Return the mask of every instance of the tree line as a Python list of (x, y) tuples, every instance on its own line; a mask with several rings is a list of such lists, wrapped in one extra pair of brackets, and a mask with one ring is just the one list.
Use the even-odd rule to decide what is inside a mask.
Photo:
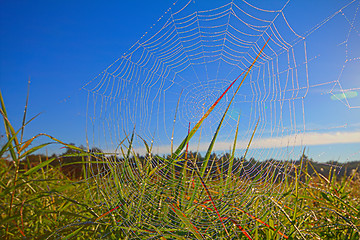
[[(257, 160), (253, 158), (248, 159), (241, 157), (234, 158), (231, 173), (240, 176), (244, 176), (250, 179), (255, 179), (260, 175), (281, 179), (285, 174), (295, 176), (294, 171), (294, 165), (299, 166), (310, 175), (316, 175), (316, 172), (328, 178), (330, 170), (334, 172), (338, 178), (347, 177), (353, 174), (360, 174), (360, 161), (347, 162), (345, 163), (334, 161), (324, 162), (317, 162), (307, 156), (303, 156), (300, 160), (277, 160), (273, 159), (261, 160)], [(85, 147), (80, 146), (81, 151), (66, 147), (64, 153), (58, 155), (54, 154), (47, 156), (43, 154), (31, 154), (21, 161), (20, 169), (27, 170), (34, 166), (51, 158), (56, 159), (49, 164), (59, 168), (65, 177), (76, 180), (86, 178), (86, 171), (91, 168), (93, 174), (108, 170), (108, 162), (120, 163), (126, 160), (122, 157), (103, 153), (101, 149), (94, 147), (89, 150), (90, 154), (81, 154), (87, 151)], [(212, 153), (209, 159), (204, 173), (212, 178), (226, 177), (229, 170), (229, 162), (230, 154), (227, 153), (219, 155)], [(179, 176), (186, 165), (188, 170), (195, 167), (201, 169), (205, 159), (200, 153), (188, 152), (188, 159), (183, 159), (185, 155), (184, 153), (174, 168), (175, 171)], [(151, 161), (152, 167), (165, 163), (170, 157), (170, 155), (164, 155), (144, 156), (138, 155), (136, 156), (129, 156), (127, 160), (134, 171), (140, 167), (139, 164), (145, 165), (147, 161)]]

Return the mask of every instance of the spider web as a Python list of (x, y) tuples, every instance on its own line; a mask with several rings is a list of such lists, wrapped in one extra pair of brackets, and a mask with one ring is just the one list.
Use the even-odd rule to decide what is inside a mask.
[[(233, 80), (250, 65), (269, 36), (270, 40), (261, 59), (257, 62), (236, 98), (222, 131), (223, 137), (217, 145), (219, 150), (228, 150), (230, 145), (223, 145), (233, 137), (237, 116), (241, 112), (240, 138), (245, 140), (238, 148), (244, 147), (259, 116), (260, 122), (256, 138), (272, 139), (277, 137), (299, 135), (305, 131), (304, 99), (310, 87), (329, 84), (328, 94), (341, 101), (349, 108), (359, 108), (359, 104), (347, 98), (348, 94), (359, 89), (353, 86), (343, 87), (341, 81), (347, 68), (357, 68), (358, 55), (348, 50), (358, 40), (356, 1), (351, 2), (301, 36), (290, 26), (284, 13), (285, 6), (278, 10), (265, 10), (254, 6), (246, 2), (232, 2), (210, 10), (198, 11), (194, 2), (189, 1), (179, 9), (180, 3), (169, 9), (148, 32), (125, 53), (97, 77), (83, 87), (91, 94), (93, 111), (88, 111), (93, 139), (93, 145), (101, 146), (108, 150), (114, 150), (119, 141), (136, 126), (136, 132), (146, 140), (156, 142), (155, 152), (160, 154), (169, 153), (169, 143), (175, 135), (174, 143), (178, 143), (183, 137), (189, 123), (193, 125)], [(307, 43), (310, 36), (339, 14), (349, 23), (341, 44), (345, 45), (345, 58), (336, 78), (329, 81), (309, 81), (308, 64), (318, 56), (314, 56), (309, 60), (307, 53)], [(202, 130), (198, 133), (206, 143), (212, 135), (227, 105), (227, 99), (222, 101), (204, 123)], [(286, 146), (291, 149), (292, 143), (283, 142), (271, 147)], [(177, 114), (175, 134), (172, 134), (173, 118)], [(176, 111), (176, 102), (180, 96), (179, 114)], [(356, 10), (347, 15), (346, 10), (352, 8)], [(204, 145), (193, 150), (204, 150)], [(257, 157), (266, 159), (267, 155), (261, 155)], [(233, 91), (226, 96), (231, 96)]]
[[(200, 6), (194, 1), (178, 1), (125, 53), (95, 78), (83, 87), (88, 93), (88, 129), (90, 144), (97, 146), (109, 153), (120, 154), (119, 143), (133, 131), (141, 138), (135, 138), (134, 147), (136, 153), (146, 154), (142, 138), (153, 146), (153, 154), (171, 154), (171, 145), (177, 146), (186, 135), (189, 125), (193, 127), (235, 78), (249, 67), (269, 38), (268, 43), (237, 94), (225, 119), (214, 149), (220, 153), (229, 152), (233, 143), (238, 117), (240, 120), (236, 155), (242, 158), (256, 126), (255, 136), (246, 157), (267, 161), (262, 165), (253, 165), (249, 160), (246, 165), (237, 164), (234, 168), (234, 172), (244, 172), (252, 182), (252, 190), (272, 195), (275, 199), (279, 199), (284, 190), (281, 182), (293, 169), (293, 165), (271, 159), (285, 160), (300, 159), (302, 152), (304, 134), (313, 130), (306, 125), (305, 116), (307, 99), (312, 99), (312, 93), (320, 91), (343, 103), (348, 109), (360, 108), (358, 98), (351, 98), (360, 88), (347, 80), (350, 74), (359, 69), (359, 1), (351, 1), (306, 32), (300, 34), (288, 21), (286, 11), (289, 1), (280, 8), (274, 10), (264, 9), (245, 1), (233, 1), (211, 9), (199, 10)], [(236, 88), (232, 88), (216, 107), (190, 142), (189, 149), (195, 152), (205, 152), (223, 114)], [(232, 195), (242, 194), (243, 198), (241, 205), (244, 206), (254, 201), (252, 192), (248, 191), (249, 181), (245, 180)], [(318, 60), (326, 58), (337, 51), (341, 52), (343, 57), (336, 60), (334, 69)], [(117, 202), (114, 192), (114, 179), (109, 179), (104, 191), (109, 201)], [(270, 176), (274, 171), (278, 171), (277, 183), (267, 181), (266, 177), (255, 179), (260, 172), (266, 172), (261, 176)], [(271, 207), (268, 202), (263, 201), (256, 213), (260, 216), (265, 214), (267, 209)], [(341, 24), (329, 32), (326, 27), (333, 21), (341, 19)], [(318, 80), (317, 72), (326, 71), (328, 77)], [(319, 45), (318, 35), (330, 43)], [(157, 222), (147, 213), (143, 213), (150, 222)], [(170, 222), (166, 223), (159, 221), (159, 226), (172, 226)], [(342, 47), (329, 52), (329, 45)], [(133, 226), (134, 219), (126, 219), (128, 226)], [(339, 30), (338, 38), (329, 38), (329, 34), (336, 34)], [(224, 207), (229, 202), (220, 202), (218, 208)], [(160, 171), (158, 175), (162, 178), (167, 178), (166, 174)], [(109, 160), (109, 165), (116, 167), (117, 162)], [(211, 226), (206, 223), (198, 223), (205, 228)], [(244, 219), (243, 225), (255, 220)], [(223, 161), (221, 167), (228, 166), (229, 162)], [(154, 201), (151, 196), (145, 201)], [(124, 177), (124, 183), (130, 184)], [(134, 200), (138, 200), (134, 192)], [(340, 124), (333, 127), (339, 128)]]

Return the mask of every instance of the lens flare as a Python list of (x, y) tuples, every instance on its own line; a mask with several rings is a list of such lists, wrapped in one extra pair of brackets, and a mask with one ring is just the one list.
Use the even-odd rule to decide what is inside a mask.
[(343, 93), (334, 94), (331, 96), (331, 100), (340, 100), (345, 99), (354, 98), (358, 96), (358, 93), (355, 91), (350, 91), (346, 92), (341, 92)]

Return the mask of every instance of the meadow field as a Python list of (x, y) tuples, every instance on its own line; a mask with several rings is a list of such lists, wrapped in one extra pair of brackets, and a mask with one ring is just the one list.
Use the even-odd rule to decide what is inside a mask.
[[(244, 158), (235, 158), (233, 152), (220, 156), (211, 153), (211, 146), (205, 157), (185, 151), (180, 151), (177, 157), (151, 155), (151, 147), (144, 139), (144, 144), (148, 150), (148, 154), (142, 158), (133, 152), (132, 144), (135, 137), (133, 132), (121, 144), (122, 155), (114, 155), (103, 153), (98, 149), (87, 150), (64, 142), (45, 134), (40, 134), (28, 139), (23, 139), (23, 131), (27, 124), (24, 119), (21, 129), (15, 130), (7, 117), (5, 104), (1, 96), (1, 112), (4, 123), (6, 135), (0, 150), (1, 163), (0, 174), (0, 197), (1, 216), (0, 233), (1, 239), (360, 239), (360, 176), (355, 163), (349, 172), (344, 164), (339, 175), (339, 169), (336, 164), (324, 164), (328, 167), (319, 171), (319, 165), (304, 155), (299, 160), (292, 162), (277, 161), (277, 163), (256, 162), (252, 163)], [(46, 156), (35, 153), (49, 144), (58, 144), (67, 150), (60, 156)], [(38, 145), (31, 144), (38, 137), (48, 138), (48, 142)], [(238, 169), (253, 168), (257, 163), (256, 174), (249, 174), (245, 171), (234, 171)], [(223, 162), (229, 163), (225, 168)]]
[[(240, 239), (251, 240), (274, 239), (337, 239), (360, 240), (360, 40), (360, 0), (325, 1), (282, 0), (270, 1), (241, 0), (73, 1), (69, 4), (60, 1), (2, 1), (0, 11), (0, 89), (0, 218), (0, 240), (25, 239), (177, 239)], [(22, 94), (25, 90), (28, 77), (27, 97)], [(37, 118), (44, 111), (46, 116)]]

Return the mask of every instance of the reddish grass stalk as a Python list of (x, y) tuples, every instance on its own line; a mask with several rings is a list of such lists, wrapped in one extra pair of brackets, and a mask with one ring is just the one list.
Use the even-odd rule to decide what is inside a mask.
[(234, 84), (240, 77), (246, 71), (245, 75), (242, 80), (235, 92), (234, 97), (242, 85), (250, 71), (260, 56), (261, 59), (261, 53), (262, 55), (264, 49), (268, 43), (271, 37), (272, 36), (270, 36), (256, 57), (250, 66), (233, 81), (226, 89), (222, 94), (215, 102), (207, 111), (203, 116), (196, 124), (194, 127), (180, 145), (172, 156), (173, 159), (177, 158), (185, 146), (189, 141), (191, 138), (199, 128), (203, 122), (213, 110), (220, 101)]
[(219, 218), (224, 229), (228, 236), (230, 237), (230, 236), (224, 224), (216, 206), (213, 200), (209, 190), (207, 187), (200, 174), (194, 166), (195, 171), (199, 178), (212, 204), (218, 216), (218, 218)]
[(231, 218), (230, 221), (232, 221), (235, 225), (236, 226), (237, 226), (244, 235), (250, 240), (252, 240), (251, 236), (247, 233), (248, 232), (233, 220)]
[(235, 223), (235, 226), (239, 228), (244, 235), (250, 240), (252, 240), (251, 236), (249, 235), (245, 229), (240, 226), (242, 225), (239, 225), (236, 221), (232, 219), (227, 217), (223, 217), (223, 219), (229, 219), (234, 225)]
[(264, 45), (257, 56), (254, 60), (250, 67), (249, 67), (240, 74), (228, 87), (223, 93), (215, 102), (204, 115), (201, 119), (197, 124), (197, 125), (202, 123), (202, 122), (211, 112), (215, 107), (228, 91), (237, 80), (241, 77), (244, 72), (246, 72), (246, 74), (242, 81), (240, 85), (241, 86), (247, 75), (259, 57), (261, 57), (261, 55), (264, 49), (271, 37), (269, 37), (269, 38)]
[(286, 208), (292, 211), (293, 211), (295, 210), (291, 208), (286, 205), (282, 202), (279, 201), (275, 199), (272, 200), (275, 201), (280, 204), (284, 206)]
[(13, 221), (21, 234), (23, 237), (26, 237), (24, 233), (19, 226), (15, 221)]
[(95, 222), (102, 218), (103, 217), (109, 214), (119, 208), (121, 206), (118, 206), (105, 213), (98, 217), (95, 221)]
[(272, 227), (266, 223), (264, 222), (260, 219), (252, 215), (237, 207), (233, 206), (236, 209), (244, 213), (251, 218), (255, 220), (264, 225), (285, 238), (286, 239), (288, 239), (288, 236), (281, 232), (276, 230), (274, 227)]
[[(208, 202), (211, 200), (206, 200), (202, 202), (200, 202), (200, 203), (196, 200), (193, 201), (194, 204), (198, 204), (198, 207), (202, 207), (208, 210), (213, 212), (214, 210), (204, 204)], [(185, 199), (190, 200), (190, 197), (188, 196), (185, 197), (187, 198)], [(167, 197), (172, 200), (175, 198), (173, 197)], [(179, 204), (178, 205), (179, 207)]]

